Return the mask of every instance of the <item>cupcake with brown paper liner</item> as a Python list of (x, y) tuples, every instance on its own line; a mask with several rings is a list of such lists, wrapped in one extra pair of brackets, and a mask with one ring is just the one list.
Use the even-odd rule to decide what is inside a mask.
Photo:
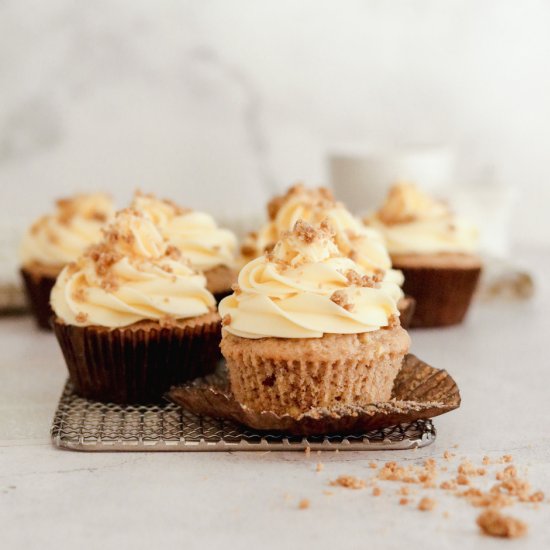
[(159, 229), (164, 237), (181, 251), (184, 256), (188, 258), (193, 268), (204, 273), (207, 280), (207, 288), (215, 296), (217, 301), (231, 293), (231, 287), (236, 281), (238, 271), (236, 257), (238, 245), (236, 236), (229, 230), (218, 226), (212, 216), (206, 213), (180, 207), (171, 201), (159, 199), (152, 195), (147, 195), (137, 192), (133, 200), (132, 207), (148, 216)]
[(132, 208), (117, 213), (113, 223), (105, 230), (104, 239), (62, 270), (51, 293), (51, 304), (55, 314), (53, 326), (67, 364), (71, 380), (77, 393), (85, 398), (118, 403), (139, 403), (159, 401), (170, 386), (214, 371), (219, 352), (220, 320), (213, 295), (207, 290), (205, 277), (193, 269), (177, 248), (169, 244), (149, 218)]
[(415, 298), (416, 306), (411, 325), (417, 327), (435, 327), (458, 324), (464, 320), (476, 288), (482, 269), (482, 262), (477, 253), (478, 230), (469, 222), (454, 215), (446, 203), (433, 198), (411, 183), (400, 183), (392, 187), (383, 206), (365, 221), (380, 231), (384, 237), (394, 266), (403, 272), (405, 279), (403, 290)]
[(100, 241), (102, 227), (114, 216), (115, 210), (112, 200), (108, 195), (97, 193), (78, 195), (56, 201), (55, 211), (38, 219), (26, 232), (22, 241), (20, 251), (21, 272), (29, 305), (39, 328), (46, 329), (51, 328), (49, 324), (52, 314), (50, 306), (50, 293), (57, 277), (65, 265), (77, 259), (87, 247)]
[[(241, 248), (242, 262), (247, 262), (271, 250), (285, 231), (291, 230), (299, 219), (315, 226), (326, 219), (335, 232), (334, 240), (341, 253), (355, 261), (366, 271), (377, 270), (384, 273), (384, 280), (395, 283), (401, 288), (403, 281), (403, 276), (401, 272), (392, 268), (391, 260), (382, 237), (376, 230), (367, 226), (359, 219), (351, 214), (344, 204), (335, 200), (330, 190), (324, 187), (310, 188), (297, 184), (289, 188), (285, 194), (272, 198), (267, 207), (269, 221), (258, 231), (248, 235)], [(399, 297), (398, 307), (401, 313), (401, 325), (406, 327), (414, 309), (414, 301), (398, 289)]]
[(237, 401), (254, 412), (269, 411), (279, 415), (299, 416), (314, 408), (331, 408), (347, 405), (359, 406), (390, 400), (393, 383), (411, 343), (408, 334), (400, 325), (397, 303), (400, 288), (377, 271), (366, 272), (358, 263), (342, 254), (335, 241), (335, 234), (328, 221), (315, 228), (299, 219), (291, 232), (285, 232), (273, 250), (246, 264), (240, 272), (235, 292), (218, 304), (223, 324), (221, 350), (227, 362), (231, 389)]

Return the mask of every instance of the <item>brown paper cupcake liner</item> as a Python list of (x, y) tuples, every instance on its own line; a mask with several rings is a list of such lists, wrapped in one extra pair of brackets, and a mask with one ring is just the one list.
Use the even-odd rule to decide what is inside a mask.
[(90, 399), (121, 404), (158, 402), (171, 386), (212, 372), (215, 368), (219, 355), (218, 351), (221, 334), (220, 321), (209, 322), (194, 326), (176, 327), (148, 326), (141, 328), (135, 326), (115, 329), (94, 326), (80, 327), (68, 325), (55, 318), (53, 327), (63, 353), (75, 391), (81, 396)]
[(315, 408), (298, 417), (287, 415), (278, 415), (270, 411), (256, 412), (239, 403), (229, 389), (227, 372), (223, 370), (213, 375), (171, 389), (167, 395), (168, 399), (194, 414), (234, 421), (258, 430), (283, 432), (293, 435), (353, 434), (435, 417), (458, 408), (461, 401), (459, 390), (453, 378), (444, 370), (440, 370), (430, 366), (413, 355), (409, 354), (404, 359), (393, 386), (391, 400), (359, 407), (355, 406), (340, 406), (329, 409), (323, 408)]
[(406, 295), (399, 300), (397, 306), (399, 310), (400, 314), (400, 323), (402, 327), (406, 329), (409, 328), (414, 312), (416, 304), (416, 300), (412, 296)]
[(20, 271), (23, 281), (28, 303), (37, 325), (40, 329), (51, 330), (50, 320), (53, 314), (50, 304), (50, 294), (57, 278), (38, 274), (34, 274), (22, 267)]
[(453, 325), (461, 323), (465, 318), (477, 285), (481, 271), (481, 267), (463, 268), (444, 268), (406, 267), (395, 265), (395, 269), (401, 270), (405, 278), (403, 289), (406, 294), (415, 298), (416, 304), (410, 324), (411, 327), (436, 327)]

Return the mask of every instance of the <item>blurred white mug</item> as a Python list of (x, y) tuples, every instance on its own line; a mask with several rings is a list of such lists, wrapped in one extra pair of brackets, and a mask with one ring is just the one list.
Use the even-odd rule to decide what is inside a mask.
[(330, 179), (337, 198), (342, 201), (356, 214), (364, 214), (378, 208), (383, 201), (390, 186), (397, 181), (408, 181), (420, 184), (426, 191), (431, 192), (450, 187), (454, 182), (455, 177), (456, 157), (453, 149), (446, 146), (411, 146), (385, 151), (375, 151), (366, 147), (353, 146), (338, 148), (329, 153), (329, 163)]

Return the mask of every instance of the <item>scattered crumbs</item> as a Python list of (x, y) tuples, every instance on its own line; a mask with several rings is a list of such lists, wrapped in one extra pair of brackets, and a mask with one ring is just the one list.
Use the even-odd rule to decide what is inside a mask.
[(489, 536), (507, 538), (518, 538), (524, 536), (527, 532), (527, 525), (522, 521), (510, 516), (505, 516), (495, 510), (490, 509), (483, 512), (479, 515), (476, 521), (483, 534)]
[(307, 446), (304, 450), (305, 455), (308, 457), (309, 457), (311, 453), (311, 449), (310, 446)]
[(334, 494), (333, 491), (325, 490), (323, 490), (323, 494), (329, 496), (333, 495)]
[(443, 514), (443, 517), (446, 519), (448, 519), (450, 516), (449, 512), (447, 511), (446, 510)]
[(307, 499), (301, 499), (298, 505), (299, 510), (300, 508), (301, 510), (310, 508), (310, 501)]
[(459, 447), (459, 445), (458, 444), (454, 444), (452, 447), (452, 448), (456, 448), (455, 449)]
[(513, 459), (512, 455), (507, 454), (502, 456), (502, 461), (505, 463), (509, 463), (513, 461)]
[(374, 469), (378, 468), (376, 463), (371, 461), (369, 464), (369, 468)]
[(490, 458), (486, 455), (485, 455), (482, 460), (483, 465), (490, 465), (491, 463), (491, 462)]
[(380, 496), (382, 492), (382, 490), (378, 487), (374, 487), (372, 491), (373, 496)]
[(366, 487), (366, 482), (362, 479), (358, 478), (354, 476), (346, 475), (342, 475), (335, 480), (330, 482), (330, 486), (340, 486), (345, 488), (354, 489), (361, 489)]
[(436, 505), (436, 501), (432, 499), (427, 497), (423, 497), (420, 501), (418, 505), (418, 509), (422, 511), (430, 511), (434, 509)]
[(455, 455), (452, 453), (448, 450), (447, 450), (443, 453), (443, 457), (445, 460), (449, 460)]
[(463, 474), (459, 474), (456, 479), (456, 483), (459, 485), (469, 485), (470, 481), (467, 476)]
[(320, 462), (318, 463), (317, 463), (316, 467), (316, 471), (319, 472), (323, 471), (324, 467), (324, 464)]
[(404, 495), (409, 495), (410, 493), (410, 491), (408, 487), (406, 486), (404, 486), (399, 489), (399, 494)]
[(403, 497), (399, 500), (399, 504), (402, 505), (408, 505), (409, 501), (409, 499), (405, 497)]

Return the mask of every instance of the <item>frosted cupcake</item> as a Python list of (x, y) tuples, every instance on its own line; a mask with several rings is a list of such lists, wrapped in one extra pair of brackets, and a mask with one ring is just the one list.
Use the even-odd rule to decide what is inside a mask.
[(193, 268), (203, 272), (207, 280), (207, 289), (214, 294), (218, 301), (231, 292), (231, 286), (236, 280), (238, 270), (236, 256), (238, 246), (236, 237), (231, 231), (219, 227), (211, 216), (205, 213), (181, 208), (172, 202), (158, 199), (151, 195), (145, 195), (137, 193), (132, 204), (133, 208), (146, 214), (159, 228), (162, 234), (188, 258)]
[(32, 225), (24, 235), (20, 250), (21, 273), (25, 285), (28, 301), (39, 328), (48, 329), (52, 313), (49, 303), (50, 293), (57, 277), (65, 265), (75, 260), (89, 246), (98, 242), (101, 238), (101, 228), (113, 217), (115, 210), (111, 199), (107, 194), (92, 194), (80, 195), (56, 201), (56, 211), (40, 218)]
[(396, 284), (377, 276), (368, 275), (360, 265), (340, 252), (334, 240), (334, 233), (326, 221), (317, 228), (298, 220), (292, 231), (284, 233), (272, 251), (250, 262), (241, 269), (235, 293), (224, 299), (219, 306), (223, 326), (221, 349), (226, 360), (233, 394), (240, 403), (258, 412), (266, 411), (297, 416), (315, 407), (330, 408), (339, 405), (362, 405), (389, 400), (394, 381), (410, 343), (408, 333), (400, 326), (396, 301)]
[(410, 310), (410, 300), (405, 298), (400, 286), (404, 283), (402, 273), (392, 268), (391, 260), (382, 237), (377, 231), (367, 226), (360, 220), (351, 214), (342, 203), (335, 200), (330, 190), (322, 187), (308, 189), (300, 183), (288, 189), (286, 193), (271, 200), (267, 207), (269, 222), (257, 232), (249, 235), (243, 244), (241, 251), (244, 262), (249, 261), (272, 249), (284, 232), (291, 230), (299, 219), (314, 225), (319, 224), (326, 219), (334, 231), (334, 240), (341, 254), (353, 260), (366, 272), (374, 274), (383, 274), (384, 280), (395, 284), (394, 289), (400, 311)]
[(158, 401), (170, 386), (213, 370), (217, 358), (220, 335), (220, 319), (215, 309), (215, 299), (207, 289), (205, 277), (195, 271), (177, 249), (166, 241), (152, 222), (142, 214), (130, 208), (119, 212), (100, 243), (87, 250), (77, 261), (66, 266), (59, 276), (51, 294), (51, 304), (56, 316), (53, 325), (76, 390), (83, 397), (120, 403)]
[(392, 187), (382, 208), (365, 221), (383, 233), (394, 266), (402, 271), (405, 277), (404, 291), (416, 299), (416, 307), (411, 326), (432, 327), (456, 324), (462, 322), (467, 312), (482, 269), (481, 259), (476, 255), (478, 234), (477, 229), (470, 223), (455, 216), (444, 202), (436, 200), (424, 193), (413, 184), (401, 183)]

